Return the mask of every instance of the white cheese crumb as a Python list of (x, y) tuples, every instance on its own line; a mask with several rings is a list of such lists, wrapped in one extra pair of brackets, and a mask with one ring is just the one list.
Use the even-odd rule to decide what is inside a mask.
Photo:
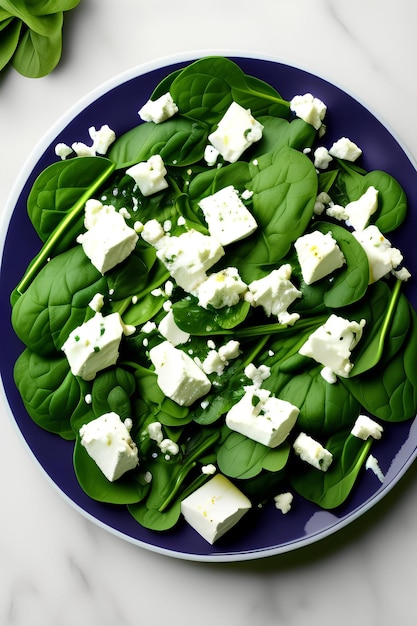
[(289, 492), (285, 492), (277, 495), (274, 497), (275, 507), (279, 510), (284, 514), (288, 513), (291, 509), (291, 507), (293, 500), (293, 494)]
[(162, 157), (158, 154), (152, 156), (146, 161), (140, 162), (126, 170), (126, 174), (133, 178), (144, 196), (149, 196), (168, 188), (168, 183), (165, 177), (167, 173)]
[(250, 110), (245, 109), (233, 101), (218, 124), (217, 128), (208, 138), (210, 142), (219, 152), (225, 160), (232, 163), (237, 161), (246, 149), (254, 143), (261, 139), (263, 127), (251, 114)]
[(359, 415), (351, 431), (351, 434), (361, 439), (366, 440), (371, 437), (377, 440), (381, 439), (383, 431), (383, 427), (369, 417), (365, 415)]
[(369, 455), (368, 457), (365, 465), (366, 469), (371, 469), (380, 481), (382, 483), (384, 482), (385, 478), (384, 474), (383, 473), (380, 468), (379, 464), (377, 460), (373, 455)]
[(358, 159), (361, 154), (362, 154), (362, 150), (352, 141), (346, 137), (342, 137), (333, 144), (329, 150), (329, 154), (334, 157), (346, 160), (352, 162)]
[(148, 100), (141, 108), (138, 112), (138, 114), (143, 121), (158, 124), (174, 116), (178, 111), (178, 107), (173, 100), (171, 93), (167, 92), (155, 100)]
[(296, 116), (302, 119), (307, 123), (313, 126), (316, 130), (320, 129), (327, 110), (326, 105), (319, 99), (315, 97), (310, 93), (305, 93), (307, 94), (294, 96), (290, 102), (290, 109), (294, 112)]

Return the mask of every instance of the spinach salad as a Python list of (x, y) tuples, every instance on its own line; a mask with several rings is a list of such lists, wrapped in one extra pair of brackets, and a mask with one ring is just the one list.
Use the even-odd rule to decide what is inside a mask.
[[(160, 123), (147, 120), (114, 140), (105, 156), (97, 152), (79, 156), (76, 151), (46, 168), (35, 181), (28, 198), (28, 215), (43, 244), (11, 296), (13, 328), (26, 347), (15, 364), (14, 378), (28, 414), (40, 427), (74, 443), (73, 465), (81, 488), (94, 500), (126, 507), (141, 526), (163, 532), (181, 523), (181, 501), (211, 477), (201, 468), (213, 467), (231, 480), (258, 507), (287, 491), (329, 510), (345, 503), (378, 441), (355, 437), (351, 431), (360, 413), (383, 423), (413, 419), (417, 411), (417, 315), (402, 290), (402, 281), (392, 272), (370, 282), (370, 263), (347, 222), (330, 215), (324, 205), (346, 206), (360, 198), (371, 186), (378, 190), (378, 207), (368, 220), (385, 235), (395, 230), (406, 218), (407, 200), (398, 182), (385, 171), (366, 171), (356, 162), (335, 156), (323, 169), (315, 167), (313, 156), (317, 147), (325, 144), (324, 124), (317, 128), (294, 113), (290, 104), (269, 85), (245, 73), (233, 62), (223, 57), (207, 57), (167, 76), (149, 97), (154, 101), (169, 92), (178, 112)], [(103, 274), (93, 265), (76, 239), (85, 231), (85, 205), (91, 198), (114, 207), (132, 229), (156, 219), (170, 237), (192, 230), (210, 234), (199, 203), (205, 198), (230, 185), (234, 186), (259, 227), (250, 235), (225, 247), (225, 255), (211, 268), (210, 273), (234, 266), (247, 286), (287, 263), (291, 268), (291, 280), (300, 294), (289, 308), (299, 319), (287, 325), (242, 297), (235, 304), (218, 307), (201, 305), (197, 297), (177, 285), (152, 245), (139, 235), (131, 255)], [(210, 349), (218, 349), (232, 340), (238, 342), (239, 352), (220, 370), (209, 373), (210, 392), (189, 406), (180, 405), (163, 393), (148, 353), (165, 339), (157, 329), (169, 310), (178, 328), (190, 337), (177, 347), (202, 364)], [(268, 368), (260, 387), (299, 408), (297, 422), (284, 442), (273, 449), (229, 428), (224, 418), (253, 382), (247, 375), (248, 367)], [(89, 380), (74, 375), (62, 348), (71, 333), (97, 313), (90, 305), (98, 293), (103, 295), (101, 315), (119, 314), (125, 325), (135, 329), (121, 338), (118, 361)], [(80, 443), (80, 427), (110, 411), (132, 421), (130, 434), (139, 451), (139, 465), (111, 483)], [(300, 353), (301, 346), (332, 314), (364, 325), (362, 336), (352, 353), (353, 367), (349, 375), (330, 382), (322, 375), (323, 364)], [(261, 139), (252, 143), (234, 163), (219, 156), (209, 165), (205, 156), (209, 138), (233, 101), (246, 108), (263, 127)], [(294, 244), (302, 235), (316, 231), (331, 233), (346, 260), (340, 268), (311, 284), (305, 283)], [(126, 170), (159, 154), (166, 169), (166, 188), (146, 196)], [(313, 467), (294, 454), (293, 443), (301, 432), (319, 441), (334, 457), (326, 472)], [(162, 454), (148, 427), (158, 421), (165, 437), (177, 445), (176, 453)]]

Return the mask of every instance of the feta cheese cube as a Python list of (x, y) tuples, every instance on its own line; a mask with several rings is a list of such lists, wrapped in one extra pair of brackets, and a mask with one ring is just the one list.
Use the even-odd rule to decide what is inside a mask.
[(224, 246), (247, 237), (257, 229), (257, 224), (253, 216), (243, 203), (238, 194), (237, 190), (231, 185), (230, 185), (203, 199), (198, 203), (202, 210), (211, 235), (217, 238), (220, 243)]
[(294, 112), (296, 116), (302, 119), (307, 123), (311, 125), (318, 131), (322, 125), (327, 109), (326, 105), (319, 99), (315, 97), (310, 93), (305, 93), (307, 94), (294, 96), (290, 102), (290, 109)]
[(362, 196), (358, 200), (350, 202), (344, 207), (337, 205), (329, 206), (326, 211), (328, 216), (341, 220), (345, 220), (347, 225), (352, 227), (356, 230), (359, 231), (364, 229), (368, 223), (370, 218), (376, 211), (378, 207), (378, 191), (371, 185)]
[(140, 162), (126, 170), (126, 173), (133, 178), (144, 196), (152, 195), (167, 188), (168, 187), (168, 183), (165, 177), (167, 173), (167, 171), (160, 155), (153, 155), (146, 161)]
[(294, 244), (300, 265), (303, 278), (306, 284), (309, 285), (327, 276), (344, 265), (345, 259), (337, 243), (330, 232), (324, 234), (319, 231), (313, 231), (302, 236), (297, 239)]
[(85, 447), (86, 451), (109, 481), (113, 482), (119, 478), (128, 471), (134, 469), (139, 463), (137, 447), (130, 435), (130, 430), (132, 426), (131, 420), (126, 420), (123, 423), (118, 414), (111, 412), (103, 415), (82, 426), (79, 432), (81, 439), (81, 445)]
[(351, 352), (362, 337), (362, 331), (366, 321), (362, 319), (360, 323), (354, 321), (350, 321), (338, 316), (331, 314), (327, 321), (309, 336), (307, 340), (299, 350), (300, 354), (311, 358), (327, 367), (336, 374), (342, 377), (348, 377), (353, 365), (350, 361)]
[(112, 206), (103, 205), (98, 201), (93, 200), (86, 203), (84, 224), (88, 230), (77, 237), (77, 242), (81, 244), (85, 254), (99, 271), (104, 274), (126, 259), (131, 253), (135, 247), (138, 239), (137, 233), (127, 225), (123, 216)]
[(105, 316), (97, 311), (92, 318), (72, 331), (62, 347), (74, 376), (79, 376), (85, 380), (93, 380), (98, 372), (116, 363), (119, 355), (119, 346), (123, 335), (131, 331), (124, 325), (118, 312)]
[(351, 434), (361, 439), (366, 440), (370, 437), (380, 440), (383, 432), (383, 427), (369, 417), (365, 415), (359, 415), (351, 431)]
[(209, 135), (208, 140), (218, 151), (226, 161), (233, 163), (237, 161), (246, 149), (254, 143), (260, 140), (262, 136), (263, 127), (251, 114), (251, 112), (233, 101), (218, 124), (217, 129)]
[(224, 254), (224, 250), (220, 243), (215, 238), (191, 229), (178, 236), (171, 236), (167, 235), (157, 240), (155, 246), (157, 250), (157, 256), (164, 264), (178, 285), (186, 291), (191, 292), (208, 277), (206, 273)]
[(276, 315), (280, 324), (292, 325), (300, 318), (297, 313), (288, 313), (287, 309), (293, 303), (295, 299), (299, 298), (302, 294), (289, 280), (292, 270), (290, 264), (285, 264), (264, 277), (254, 281), (248, 285), (248, 291), (244, 297), (253, 307), (262, 306), (267, 316)]
[(244, 515), (252, 506), (250, 501), (231, 481), (221, 474), (217, 474), (206, 483), (181, 502), (181, 511), (184, 518), (206, 541), (212, 544), (239, 522)]
[(270, 395), (268, 390), (258, 388), (254, 386), (248, 386), (242, 399), (230, 409), (226, 416), (226, 424), (230, 429), (271, 448), (275, 448), (284, 442), (296, 422), (300, 410), (290, 403)]
[(182, 406), (190, 406), (194, 401), (208, 393), (211, 387), (210, 381), (205, 374), (191, 358), (181, 350), (175, 347), (169, 341), (165, 341), (153, 347), (150, 351), (149, 356), (155, 368), (158, 385), (166, 396), (170, 398), (178, 404)]
[(234, 340), (231, 340), (217, 350), (211, 348), (202, 364), (203, 371), (207, 374), (216, 373), (221, 376), (226, 366), (229, 365), (229, 361), (238, 357), (240, 353), (240, 345), (238, 341)]
[(217, 309), (234, 306), (240, 301), (241, 295), (247, 291), (247, 285), (240, 278), (237, 268), (233, 267), (229, 267), (210, 275), (201, 283), (197, 287), (193, 293), (198, 299), (200, 306), (207, 309), (209, 305)]
[(169, 92), (167, 92), (155, 100), (148, 100), (141, 108), (138, 112), (138, 114), (143, 121), (148, 122), (160, 123), (170, 118), (178, 112), (178, 108)]
[(301, 432), (294, 442), (293, 447), (296, 454), (304, 461), (316, 468), (324, 472), (328, 469), (332, 462), (333, 458), (332, 454), (318, 442), (306, 434)]
[(158, 326), (158, 330), (162, 336), (164, 336), (171, 344), (175, 346), (186, 343), (190, 337), (190, 334), (186, 332), (181, 330), (177, 325), (175, 321), (173, 312), (171, 309), (164, 317), (161, 321)]
[(352, 162), (356, 160), (362, 154), (362, 150), (353, 142), (347, 137), (342, 137), (334, 143), (329, 150), (329, 154), (334, 157), (346, 160)]
[(398, 249), (391, 246), (391, 242), (382, 234), (376, 225), (370, 225), (361, 231), (354, 231), (352, 233), (364, 249), (368, 259), (370, 272), (369, 281), (370, 284), (375, 282), (399, 266), (403, 259), (401, 252)]

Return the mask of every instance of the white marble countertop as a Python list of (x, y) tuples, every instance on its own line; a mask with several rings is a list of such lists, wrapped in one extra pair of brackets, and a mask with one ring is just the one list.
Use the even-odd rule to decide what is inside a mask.
[[(417, 466), (413, 466), (392, 492), (367, 514), (333, 536), (292, 553), (266, 559), (236, 563), (200, 563), (169, 558), (129, 544), (90, 522), (70, 505), (45, 478), (25, 448), (5, 409), (1, 406), (0, 437), (1, 517), (0, 552), (0, 623), (5, 626), (93, 626), (181, 623), (247, 625), (257, 622), (264, 626), (336, 623), (340, 626), (415, 624), (415, 579), (412, 566), (417, 558)], [(50, 76), (36, 80), (24, 78), (11, 69), (0, 78), (0, 211), (4, 207), (14, 182), (32, 148), (66, 110), (98, 85), (134, 66), (161, 57), (188, 52), (228, 50), (272, 56), (316, 73), (354, 94), (386, 122), (411, 153), (417, 159), (417, 86), (415, 78), (417, 4), (412, 0), (382, 3), (378, 0), (256, 0), (225, 0), (142, 3), (135, 0), (85, 0), (66, 18), (63, 60)]]

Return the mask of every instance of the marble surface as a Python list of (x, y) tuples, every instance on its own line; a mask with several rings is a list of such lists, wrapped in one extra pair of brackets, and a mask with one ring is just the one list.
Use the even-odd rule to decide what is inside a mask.
[[(407, 626), (415, 623), (415, 578), (409, 570), (417, 558), (417, 466), (413, 466), (385, 499), (351, 525), (319, 543), (277, 557), (238, 563), (199, 563), (169, 558), (131, 545), (85, 519), (48, 482), (26, 450), (3, 405), (0, 409), (1, 534), (0, 539), (0, 621), (3, 626), (103, 626), (178, 623), (248, 625), (257, 622), (264, 626), (332, 623), (387, 626), (396, 623)], [(136, 0), (82, 0), (78, 8), (66, 17), (64, 51), (60, 66), (49, 76), (38, 80), (26, 79), (11, 70), (0, 77), (0, 212), (4, 207), (14, 182), (32, 148), (64, 112), (87, 93), (115, 75), (143, 62), (186, 52), (227, 51), (273, 56), (323, 76), (356, 96), (385, 121), (410, 152), (417, 159), (417, 90), (415, 75), (417, 5), (411, 0), (390, 3), (377, 0), (259, 0), (255, 3), (244, 0), (184, 0), (141, 3)]]

